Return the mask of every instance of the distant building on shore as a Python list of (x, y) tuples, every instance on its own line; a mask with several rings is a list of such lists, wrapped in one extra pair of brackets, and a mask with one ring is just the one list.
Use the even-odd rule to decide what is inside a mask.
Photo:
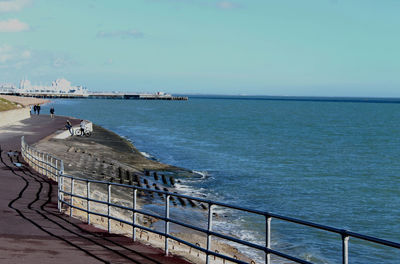
[(32, 85), (30, 81), (25, 79), (20, 81), (19, 87), (16, 91), (16, 93), (45, 94), (63, 94), (84, 95), (88, 95), (88, 90), (82, 86), (72, 86), (70, 82), (65, 79), (61, 78), (56, 80), (52, 82), (51, 86), (39, 85)]
[(64, 78), (60, 78), (52, 82), (51, 86), (41, 85), (34, 85), (28, 80), (24, 79), (20, 81), (19, 87), (12, 84), (0, 84), (0, 93), (5, 94), (29, 94), (33, 95), (37, 94), (37, 95), (41, 94), (54, 95), (71, 95), (88, 96), (88, 90), (82, 86), (72, 86), (70, 82)]
[(33, 85), (30, 81), (25, 79), (21, 80), (18, 87), (12, 84), (0, 84), (0, 94), (46, 98), (82, 98), (105, 99), (129, 99), (152, 100), (188, 100), (188, 97), (178, 96), (173, 96), (170, 94), (162, 92), (152, 93), (133, 93), (111, 92), (89, 92), (84, 86), (72, 86), (68, 80), (61, 78), (52, 82), (51, 86), (41, 85)]
[(6, 83), (2, 83), (4, 84), (0, 84), (0, 93), (12, 93), (16, 90), (16, 86), (14, 84)]

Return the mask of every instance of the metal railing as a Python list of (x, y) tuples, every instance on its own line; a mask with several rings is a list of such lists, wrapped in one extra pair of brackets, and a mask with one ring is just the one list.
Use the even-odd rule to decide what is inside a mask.
[[(171, 239), (202, 252), (206, 254), (206, 263), (210, 263), (211, 256), (217, 257), (235, 263), (247, 263), (236, 258), (211, 250), (212, 246), (212, 237), (218, 238), (239, 244), (264, 252), (265, 256), (265, 263), (270, 264), (272, 255), (298, 263), (310, 264), (310, 262), (298, 258), (278, 251), (271, 248), (271, 220), (275, 219), (333, 233), (339, 235), (341, 239), (342, 253), (342, 264), (348, 264), (349, 256), (349, 239), (354, 238), (397, 249), (400, 249), (400, 244), (398, 243), (341, 229), (267, 212), (232, 205), (195, 197), (153, 189), (149, 189), (136, 186), (74, 177), (63, 174), (63, 162), (48, 154), (36, 150), (25, 143), (23, 136), (21, 142), (23, 156), (30, 166), (36, 170), (57, 180), (58, 184), (59, 211), (64, 204), (69, 207), (70, 216), (73, 215), (74, 208), (87, 214), (87, 223), (91, 223), (91, 215), (107, 218), (107, 228), (110, 233), (111, 229), (111, 220), (126, 224), (132, 227), (132, 239), (136, 240), (136, 230), (140, 229), (165, 237), (164, 251), (167, 256), (169, 253), (169, 240)], [(213, 230), (213, 210), (216, 206), (257, 215), (264, 217), (265, 221), (265, 245), (260, 245), (230, 236)], [(207, 204), (207, 228), (203, 228), (182, 222), (177, 219), (170, 216), (170, 202), (173, 197), (192, 200), (205, 204)], [(151, 213), (138, 208), (138, 192), (147, 193), (155, 193), (164, 197), (164, 206), (165, 210), (163, 216)], [(177, 237), (170, 233), (170, 223), (171, 223), (200, 232), (206, 235), (206, 246), (202, 247)], [(130, 189), (132, 193), (132, 206), (130, 207), (111, 202), (112, 188), (116, 187)], [(164, 233), (139, 224), (136, 217), (139, 214), (158, 219), (165, 222)], [(104, 186), (106, 201), (92, 198), (91, 189), (91, 184), (99, 184)], [(111, 208), (117, 208), (130, 212), (133, 218), (129, 221), (116, 217), (111, 214)], [(107, 207), (107, 213), (101, 213), (93, 209), (90, 203), (101, 204)], [(79, 195), (75, 187), (79, 181), (86, 186), (86, 195)], [(78, 206), (78, 203), (74, 202), (74, 198), (86, 201), (86, 207)]]
[[(38, 150), (28, 145), (25, 140), (23, 135), (21, 138), (21, 154), (24, 159), (29, 165), (31, 167), (38, 172), (47, 177), (59, 183), (58, 186), (63, 182), (63, 178), (60, 177), (64, 170), (63, 161), (48, 153), (38, 151)], [(61, 202), (63, 199), (63, 195), (60, 191), (60, 188), (58, 188), (58, 208), (61, 212)]]

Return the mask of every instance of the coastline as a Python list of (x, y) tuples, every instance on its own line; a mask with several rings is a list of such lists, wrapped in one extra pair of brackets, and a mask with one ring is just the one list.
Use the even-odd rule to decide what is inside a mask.
[(46, 99), (37, 98), (31, 97), (26, 97), (7, 95), (0, 95), (0, 97), (13, 102), (21, 105), (25, 107), (27, 107), (32, 105), (41, 104), (39, 105), (45, 104), (50, 102), (50, 100)]
[(32, 115), (31, 110), (29, 106), (39, 104), (45, 104), (50, 102), (49, 100), (33, 98), (23, 98), (18, 96), (0, 95), (0, 98), (4, 99), (8, 101), (16, 104), (16, 108), (9, 110), (4, 111), (0, 111), (0, 126), (12, 125), (14, 123), (28, 118)]
[[(182, 177), (198, 177), (196, 173), (186, 169), (161, 163), (146, 157), (128, 140), (109, 130), (93, 124), (94, 131), (91, 137), (79, 137), (75, 136), (64, 139), (57, 139), (53, 137), (48, 137), (38, 142), (34, 145), (40, 151), (51, 153), (64, 161), (66, 174), (78, 177), (136, 185), (175, 192), (180, 192), (176, 187)], [(205, 254), (173, 241), (171, 253), (181, 256), (195, 263), (205, 263)], [(214, 238), (213, 245), (213, 250), (235, 257), (250, 263), (251, 259), (235, 247)], [(205, 207), (201, 204), (196, 204), (190, 201), (179, 202), (173, 201), (175, 210), (181, 210), (184, 216), (189, 214), (200, 215), (204, 214)], [(192, 230), (182, 229), (173, 230), (175, 235), (194, 244), (198, 243), (204, 247), (206, 243), (206, 238)], [(137, 236), (141, 242), (160, 248), (164, 247), (164, 238), (152, 233), (144, 231), (137, 231)], [(158, 211), (154, 208), (160, 204), (159, 196), (143, 197), (139, 203), (138, 207)], [(150, 217), (141, 216), (138, 221), (144, 226), (155, 229), (160, 228), (159, 221)], [(132, 236), (131, 226), (115, 222), (113, 226), (114, 232), (128, 236)], [(118, 193), (115, 199), (128, 205), (132, 201), (123, 193)], [(103, 219), (94, 217), (91, 222), (95, 227), (105, 228)], [(101, 194), (105, 190), (96, 190), (97, 199), (105, 199)], [(87, 214), (81, 212), (74, 216), (84, 220)], [(119, 217), (130, 219), (131, 215), (123, 215)], [(211, 263), (219, 263), (218, 258)], [(126, 174), (132, 175), (130, 179)]]
[[(147, 246), (142, 243), (135, 243), (127, 237), (115, 234), (109, 235), (102, 230), (86, 224), (80, 220), (59, 212), (57, 204), (57, 183), (33, 168), (38, 166), (29, 167), (21, 154), (21, 135), (25, 138), (25, 143), (31, 145), (59, 132), (66, 122), (67, 117), (57, 117), (52, 119), (47, 115), (32, 115), (31, 117), (8, 125), (0, 127), (0, 172), (0, 207), (2, 214), (0, 221), (0, 251), (2, 263), (91, 263), (125, 263), (129, 261), (137, 263), (189, 263), (178, 256), (170, 256), (166, 257), (162, 250)], [(69, 118), (73, 124), (79, 124), (79, 120)]]

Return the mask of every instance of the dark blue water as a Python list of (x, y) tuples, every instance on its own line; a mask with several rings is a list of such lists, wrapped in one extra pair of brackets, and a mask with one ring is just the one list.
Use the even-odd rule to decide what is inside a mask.
[[(88, 119), (132, 140), (137, 148), (155, 157), (163, 162), (202, 172), (208, 177), (183, 182), (181, 189), (187, 192), (238, 205), (285, 215), (395, 241), (400, 242), (400, 104), (348, 102), (253, 100), (225, 98), (191, 98), (188, 102), (117, 100), (58, 100), (44, 108), (45, 112), (52, 104), (58, 114)], [(272, 225), (273, 248), (318, 263), (336, 263), (341, 261), (341, 237), (273, 220)], [(400, 255), (398, 251), (386, 249), (350, 239), (350, 263), (400, 263)], [(236, 235), (261, 244), (264, 239), (264, 223), (262, 219), (249, 216), (240, 216), (224, 227), (234, 229)]]

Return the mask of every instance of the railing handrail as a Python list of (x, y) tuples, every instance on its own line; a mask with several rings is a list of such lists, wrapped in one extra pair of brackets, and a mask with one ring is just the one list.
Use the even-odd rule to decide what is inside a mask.
[[(64, 195), (86, 200), (88, 203), (93, 202), (103, 204), (109, 207), (115, 207), (130, 211), (134, 214), (137, 213), (149, 216), (165, 221), (167, 229), (169, 229), (168, 223), (172, 223), (201, 232), (207, 234), (208, 239), (212, 236), (217, 237), (237, 243), (259, 250), (264, 251), (266, 255), (266, 263), (270, 264), (270, 254), (278, 256), (299, 263), (311, 263), (272, 249), (270, 245), (270, 223), (273, 218), (334, 233), (341, 235), (343, 244), (342, 259), (344, 264), (348, 264), (348, 241), (350, 237), (359, 239), (394, 248), (400, 249), (400, 243), (395, 242), (346, 230), (302, 220), (273, 213), (219, 202), (202, 198), (160, 190), (146, 188), (133, 185), (76, 177), (64, 174), (63, 161), (47, 153), (42, 152), (35, 150), (35, 152), (43, 155), (47, 155), (52, 158), (59, 161), (60, 168), (56, 171), (57, 181), (62, 181), (59, 185), (58, 192), (59, 204), (65, 204), (69, 206), (72, 216), (72, 208), (78, 209), (87, 213), (104, 217), (130, 225), (134, 228), (138, 228), (161, 235), (166, 236), (166, 246), (165, 251), (168, 255), (168, 238), (170, 238), (206, 253), (208, 262), (208, 256), (210, 255), (237, 263), (243, 263), (245, 262), (209, 250), (210, 247), (209, 242), (206, 249), (193, 244), (173, 236), (167, 232), (164, 233), (136, 224), (135, 221), (131, 222), (111, 216), (108, 209), (108, 214), (103, 214), (76, 206), (64, 200)], [(112, 203), (109, 196), (107, 201), (98, 200), (84, 196), (73, 193), (73, 187), (69, 193), (63, 189), (64, 182), (64, 178), (70, 179), (72, 188), (74, 181), (107, 185), (110, 193), (110, 186), (117, 186), (132, 189), (135, 193), (138, 191), (162, 194), (166, 199), (166, 208), (168, 208), (167, 216), (163, 216), (149, 213), (136, 208), (136, 203), (132, 207), (129, 207)], [(266, 220), (266, 245), (264, 246), (222, 234), (211, 230), (210, 221), (212, 221), (211, 206), (219, 206), (264, 216)], [(209, 227), (206, 229), (184, 223), (169, 217), (169, 197), (176, 197), (188, 199), (207, 204), (209, 207)], [(27, 145), (30, 149), (34, 149), (26, 144), (23, 136), (21, 139), (21, 148), (23, 153)], [(43, 161), (39, 161), (55, 169), (59, 168)], [(39, 168), (43, 168), (43, 164), (34, 164)], [(36, 161), (40, 160), (31, 156)], [(24, 158), (28, 155), (23, 154)]]
[[(229, 208), (265, 216), (267, 217), (269, 216), (273, 218), (302, 225), (319, 229), (335, 233), (369, 241), (388, 246), (400, 249), (400, 243), (398, 243), (370, 236), (365, 235), (347, 230), (319, 224), (312, 222), (268, 212), (239, 206), (233, 205), (197, 197), (181, 194), (169, 192), (161, 190), (152, 189), (151, 192), (178, 197), (184, 198), (218, 206)], [(63, 177), (73, 179), (80, 181), (90, 182), (102, 184), (109, 184), (115, 186), (117, 186), (145, 191), (149, 192), (149, 189), (142, 187), (104, 181), (82, 178), (66, 175), (64, 173)]]

